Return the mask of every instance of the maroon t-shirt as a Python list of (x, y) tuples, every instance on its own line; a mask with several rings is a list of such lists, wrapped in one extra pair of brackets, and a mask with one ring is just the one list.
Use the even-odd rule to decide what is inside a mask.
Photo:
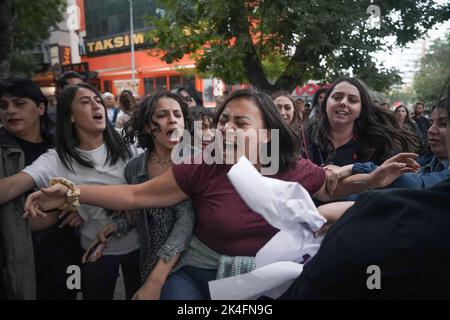
[[(209, 165), (203, 164), (181, 164), (172, 166), (174, 177), (180, 189), (192, 199), (197, 218), (194, 233), (198, 239), (210, 248), (220, 254), (232, 256), (253, 256), (279, 231), (270, 225), (260, 214), (254, 212), (247, 206), (228, 179), (227, 175), (232, 165), (218, 164)], [(319, 190), (325, 181), (325, 170), (306, 159), (300, 159), (295, 168), (269, 177), (291, 182), (299, 182), (311, 195)]]

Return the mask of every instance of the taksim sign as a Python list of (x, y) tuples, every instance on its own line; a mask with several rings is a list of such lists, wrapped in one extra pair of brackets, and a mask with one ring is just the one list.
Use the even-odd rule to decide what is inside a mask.
[[(87, 49), (87, 55), (95, 55), (108, 54), (112, 51), (116, 51), (129, 48), (131, 44), (130, 39), (130, 34), (122, 35), (106, 38), (93, 41), (87, 41), (86, 45)], [(134, 44), (135, 46), (139, 45), (143, 45), (145, 42), (144, 32), (137, 32), (139, 33), (134, 33), (133, 38)]]

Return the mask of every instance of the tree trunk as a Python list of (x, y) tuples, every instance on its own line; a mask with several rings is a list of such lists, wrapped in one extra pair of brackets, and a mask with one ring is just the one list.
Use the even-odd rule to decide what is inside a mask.
[(236, 34), (237, 44), (239, 42), (245, 52), (243, 60), (243, 64), (250, 83), (255, 87), (260, 90), (270, 94), (280, 89), (280, 88), (270, 83), (265, 75), (260, 58), (255, 47), (249, 30), (250, 26), (248, 19), (249, 13), (245, 5), (245, 0), (240, 3), (239, 13), (233, 17), (232, 27)]
[(13, 28), (12, 5), (12, 0), (2, 0), (2, 5), (0, 5), (0, 78), (4, 78), (9, 75), (13, 45)]
[(304, 70), (306, 67), (306, 63), (307, 55), (303, 48), (297, 44), (295, 53), (290, 60), (283, 73), (276, 82), (274, 86), (280, 87), (287, 91), (292, 92), (298, 84), (299, 86), (303, 85), (304, 79)]

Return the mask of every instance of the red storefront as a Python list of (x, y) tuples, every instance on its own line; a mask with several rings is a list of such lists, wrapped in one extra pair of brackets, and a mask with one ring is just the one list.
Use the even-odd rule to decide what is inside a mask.
[[(135, 53), (135, 81), (136, 87), (134, 91), (132, 85), (131, 54), (130, 35), (129, 31), (121, 33), (112, 34), (100, 37), (93, 37), (89, 35), (90, 27), (86, 28), (86, 18), (89, 14), (89, 6), (85, 6), (85, 0), (77, 0), (77, 4), (80, 8), (80, 28), (78, 32), (84, 39), (80, 53), (82, 62), (87, 64), (89, 74), (94, 75), (101, 91), (109, 91), (116, 95), (124, 89), (131, 89), (139, 96), (145, 96), (161, 90), (170, 90), (183, 86), (195, 87), (197, 91), (204, 92), (204, 80), (196, 76), (194, 72), (195, 62), (187, 56), (177, 63), (167, 64), (160, 59), (156, 50), (149, 49), (144, 40), (147, 29), (137, 28), (134, 33)], [(206, 97), (205, 102), (211, 100)], [(208, 83), (213, 81), (207, 78)]]

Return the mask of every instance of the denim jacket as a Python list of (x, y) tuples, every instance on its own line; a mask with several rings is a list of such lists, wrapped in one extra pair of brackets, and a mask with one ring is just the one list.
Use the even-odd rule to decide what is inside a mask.
[[(428, 163), (422, 163), (421, 169), (416, 173), (404, 173), (391, 184), (387, 187), (392, 188), (403, 188), (424, 189), (429, 188), (449, 178), (450, 170), (448, 167), (448, 160), (439, 160), (437, 156), (433, 156)], [(370, 173), (378, 167), (370, 162), (367, 163), (354, 163), (352, 170), (352, 174), (365, 173)]]
[[(136, 216), (136, 223), (139, 236), (141, 255), (141, 267), (145, 262), (144, 260), (149, 258), (148, 255), (154, 255), (167, 261), (178, 253), (187, 249), (190, 243), (193, 231), (195, 220), (195, 214), (190, 200), (186, 200), (176, 205), (165, 208), (152, 208), (140, 209)], [(127, 163), (125, 170), (125, 178), (129, 184), (137, 184), (142, 183), (151, 179), (148, 174), (147, 167), (149, 152), (148, 151), (135, 157)], [(152, 248), (155, 244), (154, 234), (155, 230), (151, 230), (152, 226), (163, 230), (156, 230), (156, 232), (161, 231), (163, 234), (162, 246), (156, 252), (152, 252)], [(151, 220), (157, 215), (156, 222)], [(162, 240), (160, 238), (155, 240)]]

